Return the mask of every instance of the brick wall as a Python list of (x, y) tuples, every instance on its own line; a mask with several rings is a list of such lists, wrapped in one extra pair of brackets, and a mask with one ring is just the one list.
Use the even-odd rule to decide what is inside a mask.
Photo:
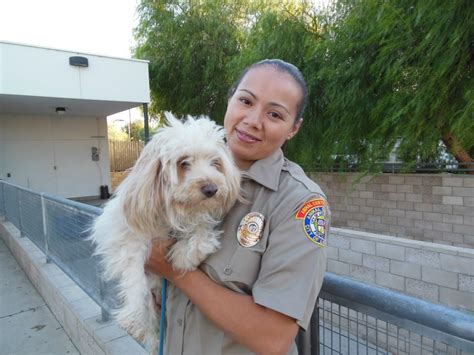
[(332, 228), (328, 241), (328, 271), (391, 289), (433, 302), (443, 304), (453, 308), (464, 310), (474, 311), (474, 250), (435, 243), (412, 240), (345, 229)]
[(474, 175), (435, 174), (384, 174), (376, 176), (364, 177), (358, 181), (360, 175), (353, 173), (309, 173), (310, 177), (319, 184), (328, 196), (331, 205), (334, 226), (367, 231), (389, 235), (472, 248), (474, 247)]

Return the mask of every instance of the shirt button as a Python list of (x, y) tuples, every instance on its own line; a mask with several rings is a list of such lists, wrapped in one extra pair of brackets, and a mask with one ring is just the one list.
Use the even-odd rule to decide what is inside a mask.
[(183, 319), (179, 319), (177, 320), (178, 326), (182, 326), (183, 321), (181, 320)]
[(232, 273), (232, 268), (230, 267), (226, 267), (224, 270), (224, 274), (227, 275), (231, 275)]

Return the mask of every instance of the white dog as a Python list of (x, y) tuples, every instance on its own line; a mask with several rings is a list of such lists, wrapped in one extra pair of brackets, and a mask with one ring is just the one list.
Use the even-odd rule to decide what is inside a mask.
[(159, 319), (151, 290), (159, 297), (161, 287), (160, 278), (155, 275), (145, 273), (144, 267), (153, 241), (159, 238), (169, 238), (170, 234), (177, 240), (167, 256), (175, 269), (186, 271), (193, 270), (210, 254), (218, 249), (220, 232), (216, 227), (238, 198), (240, 189), (240, 173), (233, 163), (230, 152), (225, 144), (223, 129), (205, 116), (197, 119), (190, 117), (184, 123), (166, 113), (168, 125), (160, 129), (144, 149), (129, 175), (120, 185), (115, 196), (105, 207), (103, 213), (95, 222), (91, 238), (96, 245), (96, 253), (103, 258), (104, 279), (118, 279), (120, 307), (113, 314), (118, 324), (139, 340), (145, 340), (155, 349), (158, 338)]

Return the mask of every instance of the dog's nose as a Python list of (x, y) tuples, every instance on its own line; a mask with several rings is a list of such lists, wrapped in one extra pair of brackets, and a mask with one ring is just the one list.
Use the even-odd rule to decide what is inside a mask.
[(202, 187), (201, 190), (204, 195), (209, 198), (215, 195), (218, 190), (217, 186), (215, 184), (211, 183), (209, 184), (207, 184)]

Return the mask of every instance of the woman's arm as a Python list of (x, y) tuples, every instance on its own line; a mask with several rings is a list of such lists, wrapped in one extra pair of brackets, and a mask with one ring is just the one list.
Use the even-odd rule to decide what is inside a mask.
[(170, 242), (154, 245), (149, 259), (146, 265), (147, 270), (158, 274), (166, 278), (187, 295), (191, 302), (199, 308), (203, 314), (218, 327), (237, 341), (256, 353), (263, 354), (286, 354), (293, 343), (299, 327), (293, 318), (259, 305), (254, 302), (252, 297), (234, 292), (214, 282), (204, 273), (200, 269), (184, 274), (179, 271), (175, 271), (166, 260), (166, 256)]

